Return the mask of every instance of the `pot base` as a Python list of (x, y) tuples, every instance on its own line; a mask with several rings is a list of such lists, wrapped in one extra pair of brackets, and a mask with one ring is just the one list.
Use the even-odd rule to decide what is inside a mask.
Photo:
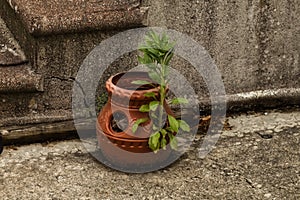
[[(145, 167), (149, 165), (154, 165), (165, 162), (170, 156), (173, 151), (171, 148), (167, 147), (167, 150), (160, 150), (155, 154), (149, 147), (145, 149), (142, 143), (140, 150), (136, 150), (138, 145), (141, 144), (141, 141), (133, 142), (128, 142), (130, 141), (120, 139), (116, 140), (112, 138), (104, 133), (97, 130), (98, 141), (99, 143), (99, 147), (104, 157), (112, 164), (121, 168), (136, 168)], [(148, 140), (146, 138), (143, 144), (147, 144)]]

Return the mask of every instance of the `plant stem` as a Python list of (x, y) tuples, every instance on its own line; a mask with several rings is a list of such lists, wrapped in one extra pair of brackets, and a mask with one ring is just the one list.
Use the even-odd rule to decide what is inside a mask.
[(162, 67), (161, 74), (160, 93), (159, 91), (160, 95), (160, 99), (159, 114), (159, 123), (158, 125), (159, 129), (163, 129), (163, 116), (164, 102), (166, 94), (166, 86), (165, 73), (164, 75), (165, 69), (163, 68), (167, 67), (163, 64), (165, 63), (162, 63), (161, 66)]

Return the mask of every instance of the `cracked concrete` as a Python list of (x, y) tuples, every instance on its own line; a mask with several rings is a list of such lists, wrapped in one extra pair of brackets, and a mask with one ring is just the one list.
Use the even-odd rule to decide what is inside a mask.
[[(198, 134), (190, 149), (176, 162), (164, 169), (146, 174), (128, 174), (112, 170), (100, 163), (92, 157), (83, 146), (82, 141), (76, 140), (38, 144), (17, 147), (15, 146), (5, 147), (4, 151), (0, 158), (0, 196), (4, 199), (126, 199), (255, 199), (300, 199), (300, 193), (300, 112), (300, 108), (292, 108), (288, 110), (271, 110), (259, 113), (254, 112), (246, 114), (232, 115), (227, 118), (230, 126), (226, 127), (214, 149), (203, 159), (198, 158), (198, 150), (204, 135)], [(270, 137), (263, 137), (266, 133)]]

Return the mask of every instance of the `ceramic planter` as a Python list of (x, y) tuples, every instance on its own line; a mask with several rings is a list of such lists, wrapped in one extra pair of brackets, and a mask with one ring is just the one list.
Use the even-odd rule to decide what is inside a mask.
[[(104, 156), (111, 162), (115, 164), (130, 165), (138, 165), (149, 164), (161, 161), (167, 158), (171, 151), (169, 147), (167, 150), (161, 150), (154, 154), (148, 145), (148, 140), (151, 133), (152, 120), (140, 125), (135, 133), (132, 132), (132, 127), (137, 119), (148, 117), (149, 113), (144, 113), (139, 111), (140, 106), (150, 102), (154, 99), (143, 95), (149, 92), (154, 92), (158, 98), (159, 92), (159, 87), (157, 86), (145, 85), (139, 86), (132, 84), (132, 81), (139, 80), (144, 80), (151, 81), (146, 72), (128, 72), (126, 73), (120, 73), (110, 77), (106, 83), (106, 87), (108, 94), (108, 100), (106, 104), (102, 109), (98, 116), (97, 123), (97, 135), (99, 146)], [(165, 104), (164, 106), (165, 110), (168, 114), (172, 114), (170, 108)]]

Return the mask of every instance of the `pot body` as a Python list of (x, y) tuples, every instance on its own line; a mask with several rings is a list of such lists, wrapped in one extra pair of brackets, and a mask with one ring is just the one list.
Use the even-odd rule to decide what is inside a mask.
[[(148, 139), (152, 132), (152, 121), (150, 120), (140, 125), (135, 133), (133, 133), (132, 128), (137, 119), (148, 117), (149, 119), (149, 114), (138, 111), (141, 105), (148, 104), (153, 101), (153, 97), (145, 97), (145, 93), (153, 92), (158, 99), (159, 95), (159, 86), (156, 87), (148, 85), (139, 86), (132, 84), (132, 81), (139, 80), (150, 80), (146, 72), (128, 72), (126, 73), (120, 73), (110, 77), (106, 83), (106, 87), (108, 94), (108, 101), (99, 114), (97, 121), (97, 135), (99, 146), (105, 157), (115, 164), (130, 165), (139, 165), (148, 164), (161, 161), (166, 159), (170, 153), (170, 147), (165, 150), (161, 150), (154, 154), (148, 145)], [(171, 109), (164, 103), (164, 108), (166, 113), (171, 114)]]

